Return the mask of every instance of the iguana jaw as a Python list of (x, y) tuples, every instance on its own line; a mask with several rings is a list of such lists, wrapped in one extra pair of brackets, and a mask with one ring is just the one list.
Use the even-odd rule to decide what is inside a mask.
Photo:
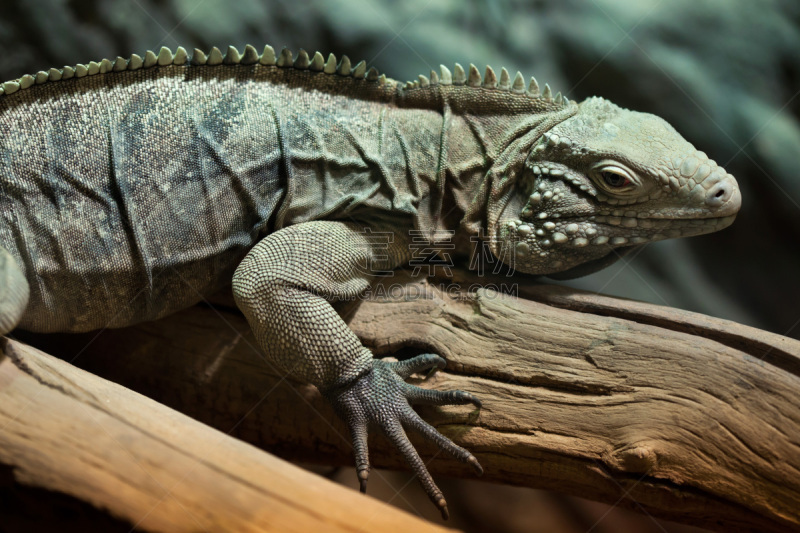
[[(737, 215), (728, 215), (730, 216), (699, 219), (676, 220), (658, 219), (641, 219), (662, 222), (666, 222), (669, 228), (663, 234), (653, 234), (649, 241), (661, 240), (667, 238), (686, 236), (692, 236), (717, 231), (731, 224)], [(611, 265), (635, 249), (639, 248), (642, 244), (634, 244), (625, 246), (616, 247), (605, 245), (609, 252), (605, 255), (560, 272), (548, 274), (550, 278), (558, 280), (567, 280), (582, 277), (599, 271)], [(685, 222), (686, 226), (680, 228), (680, 222)]]
[[(736, 216), (684, 219), (640, 218), (596, 215), (587, 217), (570, 217), (545, 220), (518, 218), (501, 218), (493, 244), (498, 258), (520, 271), (533, 274), (550, 274), (574, 269), (579, 266), (585, 266), (586, 274), (603, 268), (617, 259), (608, 261), (608, 256), (617, 249), (634, 247), (642, 244), (671, 238), (693, 236), (714, 232), (729, 226)], [(594, 268), (590, 267), (593, 262), (601, 265)]]

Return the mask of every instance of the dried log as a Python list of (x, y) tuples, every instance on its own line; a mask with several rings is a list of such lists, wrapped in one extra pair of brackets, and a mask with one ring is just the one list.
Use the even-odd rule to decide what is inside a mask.
[(136, 530), (180, 532), (185, 531), (324, 531), (351, 532), (360, 528), (369, 531), (447, 531), (310, 473), (197, 422), (154, 401), (17, 342), (0, 338), (0, 528), (4, 531), (127, 531)]
[[(474, 451), (486, 470), (488, 480), (550, 489), (625, 506), (661, 517), (723, 531), (791, 531), (800, 525), (800, 342), (702, 315), (552, 286), (520, 286), (528, 300), (488, 290), (459, 293), (403, 277), (391, 279), (393, 289), (341, 310), (349, 324), (377, 354), (406, 356), (431, 350), (446, 356), (449, 368), (420, 383), (440, 389), (458, 388), (478, 394), (485, 403), (480, 411), (467, 406), (419, 409), (423, 416), (456, 442)], [(287, 380), (263, 359), (242, 317), (223, 301), (220, 307), (198, 306), (161, 321), (91, 337), (72, 337), (73, 347), (64, 346), (65, 337), (52, 338), (66, 358), (80, 351), (77, 363), (113, 380), (125, 384), (205, 422), (284, 457), (330, 464), (349, 464), (353, 461), (346, 431), (313, 387)], [(402, 469), (402, 461), (381, 437), (370, 441), (375, 465)], [(470, 477), (469, 468), (440, 454), (428, 464), (433, 473)], [(422, 455), (437, 453), (429, 444), (417, 440)], [(463, 287), (472, 280), (460, 272)]]

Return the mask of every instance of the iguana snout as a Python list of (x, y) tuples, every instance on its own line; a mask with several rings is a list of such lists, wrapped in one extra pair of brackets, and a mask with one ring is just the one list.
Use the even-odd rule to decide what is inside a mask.
[[(517, 181), (516, 188), (494, 228), (494, 249), (499, 259), (524, 272), (542, 274), (566, 271), (588, 263), (606, 266), (617, 257), (614, 249), (670, 238), (698, 235), (723, 229), (732, 223), (741, 205), (741, 195), (735, 178), (680, 136), (668, 123), (653, 115), (625, 110), (600, 98), (591, 98), (580, 104), (578, 113), (545, 132), (534, 146)], [(587, 274), (595, 269), (590, 266), (580, 271)]]

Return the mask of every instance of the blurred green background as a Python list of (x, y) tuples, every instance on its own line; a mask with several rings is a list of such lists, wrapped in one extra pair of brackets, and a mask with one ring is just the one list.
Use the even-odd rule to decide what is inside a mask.
[[(0, 4), (0, 80), (11, 79), (40, 70), (169, 47), (201, 48), (271, 44), (363, 59), (391, 77), (406, 81), (446, 63), (489, 65), (534, 76), (577, 101), (593, 95), (603, 96), (622, 106), (658, 114), (740, 180), (744, 208), (732, 227), (714, 235), (651, 244), (600, 273), (568, 283), (577, 287), (702, 312), (800, 339), (800, 162), (800, 2), (757, 0), (639, 0), (457, 1), (409, 0), (398, 2), (371, 0), (292, 1), (220, 0), (27, 0)], [(463, 504), (451, 504), (457, 527), (499, 531), (685, 531), (689, 529), (657, 523), (644, 516), (632, 518), (592, 503), (526, 490), (457, 482), (442, 487), (448, 495), (460, 494)], [(405, 507), (425, 513), (427, 505), (410, 496)]]

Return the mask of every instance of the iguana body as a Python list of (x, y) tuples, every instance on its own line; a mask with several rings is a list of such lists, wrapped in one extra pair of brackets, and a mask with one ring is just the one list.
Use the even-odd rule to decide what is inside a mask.
[(123, 326), (177, 312), (232, 281), (235, 295), (268, 358), (288, 373), (316, 384), (334, 403), (351, 428), (361, 482), (367, 479), (366, 423), (378, 424), (413, 464), (431, 498), (444, 510), (444, 500), (402, 431), (401, 423), (418, 429), (463, 460), (479, 468), (472, 454), (452, 444), (420, 419), (405, 400), (435, 403), (479, 403), (469, 393), (422, 391), (400, 379), (444, 360), (432, 355), (393, 365), (375, 361), (329, 304), (331, 300), (356, 297), (368, 287), (375, 270), (388, 271), (410, 261), (412, 229), (435, 245), (450, 231), (458, 254), (469, 255), (476, 239), (485, 241), (496, 257), (520, 271), (542, 274), (578, 273), (611, 263), (619, 248), (664, 238), (706, 233), (729, 225), (741, 202), (735, 180), (656, 117), (623, 110), (596, 98), (579, 105), (515, 78), (457, 68), (404, 86), (357, 65), (300, 53), (295, 63), (286, 49), (277, 59), (269, 46), (261, 56), (248, 46), (243, 56), (231, 48), (225, 58), (216, 49), (207, 57), (197, 50), (191, 65), (184, 50), (89, 64), (5, 83), (0, 98), (0, 334), (18, 325), (33, 331), (76, 331)]

